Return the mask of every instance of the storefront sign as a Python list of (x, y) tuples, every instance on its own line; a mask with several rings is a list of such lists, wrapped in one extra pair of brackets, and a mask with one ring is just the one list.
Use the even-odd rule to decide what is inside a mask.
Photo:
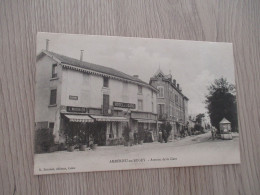
[(69, 99), (72, 100), (78, 100), (78, 96), (75, 96), (69, 95)]
[(86, 113), (87, 109), (84, 107), (75, 107), (67, 106), (67, 112), (73, 112), (82, 113)]
[(134, 104), (129, 103), (117, 102), (113, 102), (113, 105), (114, 107), (127, 108), (135, 109), (136, 107), (136, 105)]

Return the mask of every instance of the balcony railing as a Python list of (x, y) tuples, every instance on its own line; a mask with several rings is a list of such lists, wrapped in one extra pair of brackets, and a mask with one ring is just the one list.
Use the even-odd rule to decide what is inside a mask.
[(159, 114), (158, 117), (159, 120), (166, 120), (168, 117), (168, 115), (166, 114)]

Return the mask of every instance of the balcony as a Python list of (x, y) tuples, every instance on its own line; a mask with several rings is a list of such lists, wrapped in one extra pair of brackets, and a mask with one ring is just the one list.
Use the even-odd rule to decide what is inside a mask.
[(159, 114), (158, 117), (159, 120), (167, 120), (168, 116), (167, 114)]
[(157, 120), (157, 114), (149, 112), (132, 111), (131, 113), (131, 117), (134, 118), (141, 118), (146, 119)]

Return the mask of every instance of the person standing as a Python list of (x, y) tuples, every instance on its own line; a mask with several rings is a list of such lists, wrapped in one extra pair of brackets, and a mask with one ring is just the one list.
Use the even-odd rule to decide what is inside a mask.
[(158, 139), (161, 144), (162, 142), (162, 131), (160, 129), (159, 134), (159, 139)]
[(213, 126), (211, 132), (212, 136), (212, 140), (216, 139), (215, 138), (215, 128)]

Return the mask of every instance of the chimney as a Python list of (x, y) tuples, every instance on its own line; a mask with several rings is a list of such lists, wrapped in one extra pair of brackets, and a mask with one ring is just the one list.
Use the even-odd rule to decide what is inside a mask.
[(46, 51), (50, 50), (49, 49), (49, 39), (46, 39)]
[(177, 89), (179, 89), (179, 84), (177, 84)]
[(80, 57), (80, 61), (84, 60), (83, 59), (83, 54), (84, 50), (80, 50), (81, 52)]
[(173, 81), (174, 86), (176, 86), (176, 80), (174, 78)]
[(138, 78), (140, 77), (137, 75), (133, 75), (133, 77)]

